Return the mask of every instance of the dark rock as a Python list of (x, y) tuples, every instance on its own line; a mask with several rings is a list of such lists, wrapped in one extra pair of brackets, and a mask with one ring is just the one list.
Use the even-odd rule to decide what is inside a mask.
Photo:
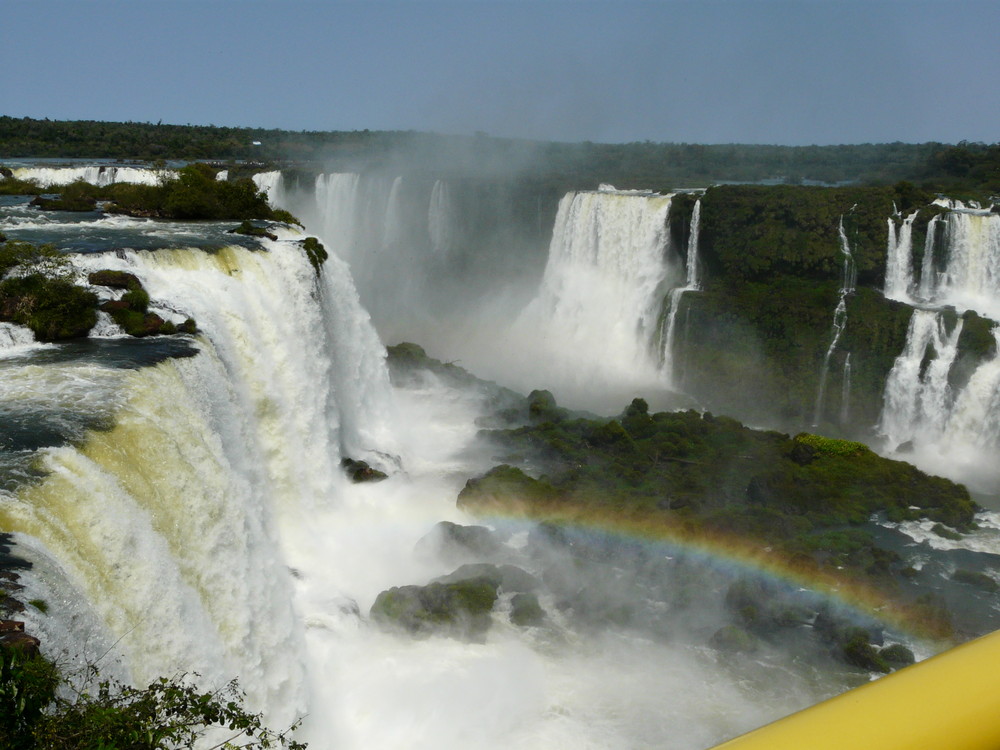
[(39, 655), (40, 640), (33, 636), (20, 632), (15, 632), (0, 635), (0, 646), (6, 648), (17, 649), (23, 652), (26, 657), (33, 657)]
[(357, 460), (346, 457), (341, 460), (341, 467), (344, 468), (352, 482), (356, 483), (381, 481), (387, 478), (387, 474), (370, 466), (368, 463), (362, 460)]
[(109, 288), (129, 290), (131, 291), (136, 290), (143, 289), (142, 285), (138, 278), (133, 274), (127, 272), (111, 270), (101, 270), (88, 274), (88, 281), (91, 285), (104, 286)]

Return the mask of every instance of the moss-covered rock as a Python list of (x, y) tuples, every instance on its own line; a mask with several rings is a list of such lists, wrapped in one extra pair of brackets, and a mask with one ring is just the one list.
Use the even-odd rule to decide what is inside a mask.
[(510, 620), (512, 624), (522, 627), (542, 625), (547, 617), (543, 608), (542, 608), (536, 595), (532, 593), (519, 593), (512, 596), (511, 603)]
[(492, 509), (509, 509), (513, 507), (520, 507), (526, 510), (532, 507), (549, 503), (556, 499), (558, 495), (557, 491), (546, 482), (534, 479), (526, 474), (520, 469), (509, 465), (500, 465), (492, 469), (481, 477), (469, 480), (458, 496), (458, 507), (484, 513)]
[(228, 232), (248, 236), (267, 238), (271, 240), (278, 240), (277, 235), (271, 232), (265, 227), (256, 225), (248, 220), (244, 220), (239, 226)]
[(915, 663), (915, 657), (912, 651), (907, 647), (901, 644), (894, 644), (879, 650), (878, 655), (890, 668), (897, 669), (911, 665)]
[(322, 265), (328, 258), (328, 253), (320, 241), (315, 237), (308, 237), (301, 241), (301, 245), (318, 276)]
[(381, 625), (416, 635), (440, 634), (467, 640), (481, 640), (491, 625), (491, 611), (497, 599), (497, 586), (487, 578), (474, 578), (448, 583), (432, 583), (425, 586), (412, 586), (394, 587), (379, 594), (370, 611), (371, 618)]

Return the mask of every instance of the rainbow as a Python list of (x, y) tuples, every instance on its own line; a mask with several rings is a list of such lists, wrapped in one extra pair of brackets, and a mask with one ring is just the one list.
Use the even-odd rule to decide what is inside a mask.
[(796, 558), (776, 550), (760, 541), (725, 533), (705, 530), (689, 522), (679, 521), (639, 511), (624, 512), (554, 503), (505, 502), (478, 509), (465, 507), (484, 522), (499, 526), (527, 522), (553, 524), (594, 543), (636, 544), (660, 547), (668, 555), (685, 555), (709, 566), (738, 574), (760, 577), (785, 588), (815, 597), (837, 610), (854, 614), (859, 620), (875, 620), (904, 635), (936, 643), (939, 648), (949, 647), (950, 626), (928, 611), (893, 600), (887, 593), (865, 582), (821, 568), (810, 558)]

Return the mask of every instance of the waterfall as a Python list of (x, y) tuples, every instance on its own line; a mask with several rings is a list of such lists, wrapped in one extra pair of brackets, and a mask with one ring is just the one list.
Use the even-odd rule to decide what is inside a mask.
[(657, 349), (658, 319), (664, 295), (679, 274), (679, 260), (669, 250), (668, 218), (671, 196), (606, 190), (570, 193), (559, 204), (548, 260), (538, 293), (513, 324), (508, 335), (515, 369), (524, 369), (524, 386), (529, 379), (560, 386), (557, 393), (570, 394), (570, 398), (610, 391), (620, 410), (624, 391), (664, 388)]
[(0, 322), (0, 357), (22, 351), (27, 347), (37, 346), (35, 338), (31, 330), (25, 327), (10, 323)]
[(939, 214), (931, 218), (927, 226), (919, 288), (919, 298), (925, 302), (930, 300), (937, 285), (934, 261), (937, 233), (941, 220), (941, 215)]
[[(196, 666), (206, 684), (220, 684), (238, 675), (254, 708), (268, 711), (268, 722), (282, 726), (310, 711), (307, 645), (289, 568), (308, 544), (317, 522), (344, 502), (346, 482), (338, 465), (343, 454), (379, 463), (382, 455), (397, 452), (394, 410), (382, 348), (358, 302), (344, 264), (331, 257), (319, 278), (295, 242), (263, 240), (267, 252), (229, 246), (213, 253), (183, 250), (74, 256), (80, 271), (108, 268), (135, 273), (153, 299), (196, 317), (200, 330), (198, 355), (136, 370), (26, 368), (24, 377), (48, 377), (45, 389), (30, 388), (48, 399), (66, 391), (51, 379), (65, 376), (69, 385), (86, 378), (112, 379), (114, 387), (86, 386), (85, 393), (113, 405), (113, 427), (89, 434), (77, 444), (44, 449), (37, 458), (45, 479), (0, 497), (0, 524), (16, 533), (44, 569), (57, 565), (73, 600), (57, 604), (66, 616), (39, 619), (33, 626), (53, 651), (90, 649), (94, 659), (108, 643), (136, 682)], [(96, 644), (87, 644), (86, 633), (58, 627), (90, 612), (101, 625)]]
[[(929, 225), (920, 286), (921, 297), (928, 303), (936, 305), (951, 305), (960, 310), (973, 309), (993, 319), (1000, 319), (1000, 214), (985, 210), (966, 208), (957, 202), (956, 207), (948, 213), (934, 217)], [(941, 248), (934, 245), (939, 221), (944, 224)]]
[(960, 317), (952, 329), (948, 330), (942, 312), (918, 309), (914, 311), (909, 327), (904, 351), (896, 360), (886, 382), (883, 411), (879, 423), (879, 430), (886, 438), (891, 448), (910, 441), (933, 442), (939, 439), (947, 423), (953, 400), (948, 375), (957, 353), (957, 346), (962, 327)]
[(283, 177), (281, 171), (271, 171), (254, 174), (251, 179), (260, 191), (266, 194), (270, 203), (276, 206), (283, 206), (286, 201), (286, 197)]
[(23, 167), (12, 170), (14, 177), (21, 180), (32, 180), (42, 187), (48, 187), (66, 185), (78, 180), (82, 180), (98, 186), (105, 186), (120, 182), (150, 185), (158, 185), (163, 178), (172, 178), (175, 173), (165, 170), (152, 170), (143, 168), (114, 166), (81, 166), (79, 167)]
[(897, 231), (896, 224), (893, 218), (888, 219), (887, 261), (884, 292), (886, 297), (903, 301), (910, 301), (913, 284), (912, 251), (912, 225), (920, 210), (913, 212), (903, 220)]
[(670, 291), (668, 295), (667, 313), (665, 318), (661, 335), (661, 367), (665, 380), (675, 389), (679, 389), (675, 364), (677, 353), (675, 346), (676, 318), (684, 292), (700, 290), (698, 247), (700, 227), (701, 200), (697, 199), (692, 212), (686, 255), (686, 280), (684, 286)]
[[(935, 473), (955, 477), (988, 491), (996, 491), (995, 457), (1000, 444), (1000, 352), (978, 364), (965, 384), (956, 392), (948, 380), (957, 356), (957, 346), (962, 327), (961, 317), (951, 330), (946, 327), (943, 312), (917, 309), (913, 313), (904, 351), (897, 359), (887, 379), (878, 429), (890, 451), (903, 449), (904, 457)], [(992, 332), (1000, 346), (1000, 326)]]
[(428, 226), (433, 250), (438, 256), (447, 257), (452, 245), (453, 210), (448, 184), (438, 179), (433, 185), (428, 213)]
[(838, 226), (838, 233), (841, 253), (843, 257), (842, 281), (837, 305), (834, 311), (832, 327), (832, 339), (823, 360), (812, 426), (817, 428), (822, 417), (825, 403), (827, 382), (830, 358), (836, 349), (847, 323), (846, 299), (854, 290), (856, 282), (856, 268), (848, 239), (844, 230), (842, 217)]
[(850, 410), (851, 371), (850, 356), (848, 352), (845, 358), (842, 379), (840, 422), (842, 426), (849, 424)]

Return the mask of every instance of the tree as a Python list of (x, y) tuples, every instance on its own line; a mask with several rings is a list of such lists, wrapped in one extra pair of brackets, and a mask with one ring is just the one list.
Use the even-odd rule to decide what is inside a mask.
[(177, 748), (282, 748), (286, 750), (305, 750), (306, 745), (290, 738), (298, 723), (279, 733), (264, 726), (261, 714), (248, 711), (243, 704), (244, 695), (235, 680), (215, 691), (203, 692), (196, 686), (192, 675), (182, 674), (173, 678), (161, 677), (142, 689), (100, 677), (97, 667), (87, 666), (80, 686), (73, 686), (49, 660), (14, 647), (0, 646), (0, 745), (11, 750), (173, 750)]

